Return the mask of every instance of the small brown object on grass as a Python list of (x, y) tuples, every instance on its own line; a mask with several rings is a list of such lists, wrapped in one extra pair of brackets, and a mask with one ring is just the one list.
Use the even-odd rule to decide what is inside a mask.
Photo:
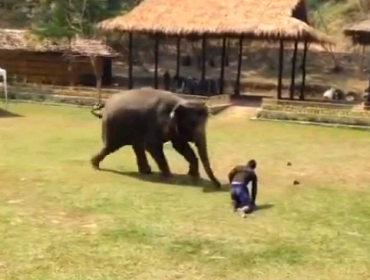
[(293, 185), (299, 185), (301, 183), (299, 181), (295, 180), (294, 179)]

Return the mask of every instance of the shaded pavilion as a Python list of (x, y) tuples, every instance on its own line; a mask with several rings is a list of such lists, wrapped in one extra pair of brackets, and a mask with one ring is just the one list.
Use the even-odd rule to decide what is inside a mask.
[[(109, 85), (112, 78), (111, 64), (112, 59), (116, 58), (120, 55), (102, 41), (90, 39), (76, 38), (69, 43), (47, 39), (42, 40), (27, 30), (11, 29), (0, 29), (0, 66), (9, 72), (8, 76), (15, 76), (19, 79), (34, 83), (46, 83), (58, 85), (74, 85), (79, 75), (89, 74), (95, 76), (96, 84), (99, 90), (103, 83)], [(65, 59), (69, 56), (75, 57), (73, 60)]]
[[(343, 30), (344, 35), (350, 38), (353, 44), (353, 45), (368, 46), (370, 45), (370, 15), (369, 18), (355, 24), (351, 25), (347, 27)], [(366, 102), (366, 105), (369, 106), (370, 104), (370, 94), (368, 94)], [(369, 76), (369, 90), (370, 88), (370, 74)]]
[(290, 98), (294, 99), (295, 79), (295, 67), (297, 55), (298, 43), (303, 42), (304, 46), (302, 66), (302, 82), (300, 98), (304, 99), (304, 94), (306, 71), (306, 56), (309, 43), (328, 44), (334, 43), (328, 36), (316, 30), (309, 25), (307, 18), (306, 5), (304, 0), (230, 0), (226, 1), (214, 0), (183, 0), (179, 1), (169, 0), (144, 0), (129, 13), (100, 22), (97, 27), (104, 32), (128, 32), (129, 89), (133, 87), (132, 68), (132, 41), (133, 33), (144, 34), (154, 36), (155, 40), (154, 49), (155, 60), (154, 81), (154, 87), (158, 89), (158, 47), (160, 38), (164, 36), (177, 37), (177, 61), (176, 74), (179, 75), (180, 69), (180, 38), (202, 39), (202, 71), (201, 78), (204, 82), (205, 74), (206, 38), (221, 39), (222, 44), (220, 80), (220, 94), (224, 93), (224, 74), (226, 47), (226, 38), (239, 39), (238, 70), (236, 80), (236, 93), (240, 88), (240, 77), (243, 39), (280, 42), (277, 98), (282, 99), (282, 87), (284, 43), (294, 43), (294, 53), (292, 61), (292, 79), (290, 89)]

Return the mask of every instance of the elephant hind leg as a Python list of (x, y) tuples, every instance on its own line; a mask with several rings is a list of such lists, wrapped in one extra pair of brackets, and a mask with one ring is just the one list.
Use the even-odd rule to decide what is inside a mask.
[(133, 144), (132, 146), (136, 156), (138, 168), (140, 173), (143, 174), (150, 174), (152, 173), (151, 168), (148, 162), (145, 151), (145, 144), (143, 143), (139, 143), (141, 144)]
[(166, 177), (170, 177), (171, 176), (171, 172), (168, 165), (166, 158), (163, 151), (163, 144), (148, 144), (146, 147), (146, 148), (156, 162), (158, 166), (158, 167), (162, 173), (162, 175)]
[(99, 169), (99, 165), (102, 160), (104, 160), (105, 157), (110, 154), (117, 150), (117, 148), (113, 148), (105, 146), (104, 146), (101, 150), (90, 159), (91, 163), (94, 169)]
[(173, 148), (187, 160), (189, 164), (189, 169), (188, 174), (191, 176), (196, 178), (200, 176), (199, 169), (199, 161), (196, 155), (191, 147), (188, 142), (185, 142), (173, 140), (172, 143)]

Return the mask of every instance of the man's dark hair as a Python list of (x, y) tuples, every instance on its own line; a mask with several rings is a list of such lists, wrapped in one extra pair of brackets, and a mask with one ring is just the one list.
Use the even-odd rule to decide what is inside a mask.
[(256, 168), (257, 164), (255, 160), (253, 159), (252, 159), (248, 161), (247, 166), (248, 167), (254, 169)]

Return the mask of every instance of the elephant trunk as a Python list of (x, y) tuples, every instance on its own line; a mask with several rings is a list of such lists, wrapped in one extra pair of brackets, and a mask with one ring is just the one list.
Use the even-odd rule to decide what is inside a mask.
[(221, 186), (220, 182), (218, 180), (215, 176), (211, 168), (208, 155), (207, 148), (206, 135), (204, 129), (201, 133), (197, 133), (195, 142), (198, 152), (199, 156), (204, 167), (205, 171), (209, 178), (214, 184), (217, 188), (220, 188)]

